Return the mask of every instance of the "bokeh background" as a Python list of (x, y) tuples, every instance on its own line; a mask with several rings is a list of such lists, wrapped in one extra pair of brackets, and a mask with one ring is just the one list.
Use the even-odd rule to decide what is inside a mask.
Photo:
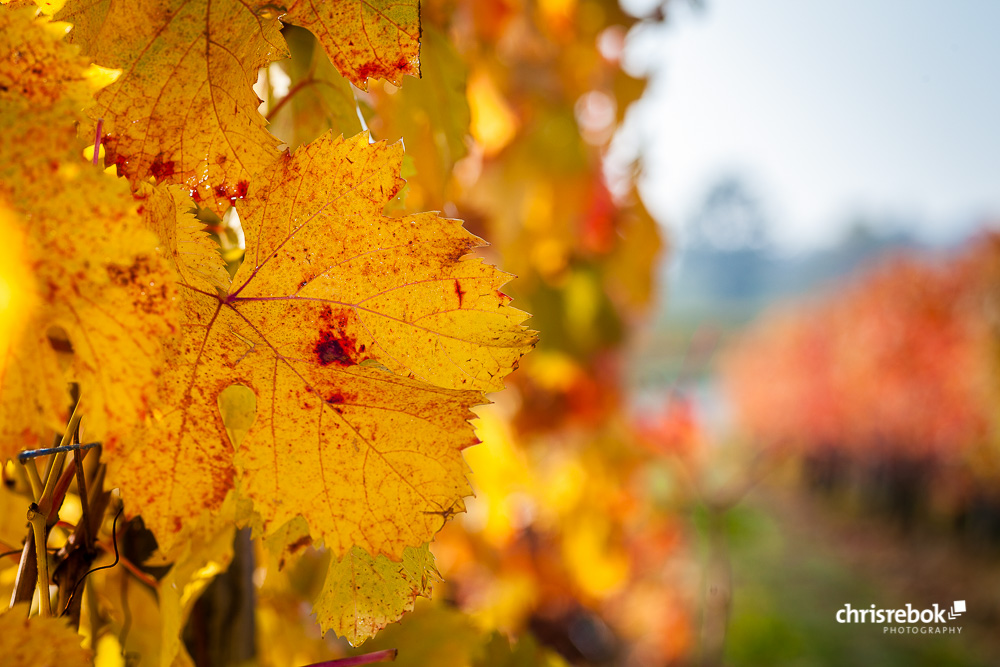
[[(240, 532), (235, 553), (198, 569), (183, 596), (193, 607), (184, 640), (195, 664), (212, 664), (206, 634), (224, 637), (231, 664), (305, 665), (352, 653), (399, 647), (398, 665), (477, 667), (578, 665), (588, 667), (722, 666), (1000, 665), (1000, 170), (999, 3), (987, 0), (946, 3), (846, 0), (421, 0), (421, 78), (355, 89), (338, 74), (308, 30), (284, 27), (292, 57), (263, 69), (256, 88), (271, 131), (292, 149), (328, 131), (405, 143), (405, 191), (386, 213), (440, 209), (489, 242), (480, 254), (513, 275), (504, 290), (528, 313), (541, 341), (490, 404), (477, 408), (479, 444), (464, 451), (476, 497), (441, 512), (447, 523), (432, 545), (441, 579), (431, 599), (359, 649), (318, 631), (310, 602), (321, 587), (329, 555), (310, 547), (285, 561)], [(137, 586), (121, 567), (94, 575), (108, 593), (113, 629), (96, 664), (117, 667), (160, 652), (161, 620), (153, 585)], [(968, 610), (949, 624), (961, 634), (888, 634), (880, 624), (840, 624), (835, 617), (842, 608), (947, 608), (961, 599)], [(233, 209), (222, 218), (201, 212), (232, 267), (243, 257), (238, 217)], [(14, 585), (14, 560), (0, 575), (0, 587)], [(231, 538), (226, 532), (211, 547), (227, 555)], [(231, 590), (254, 590), (234, 603)]]
[[(443, 581), (415, 610), (359, 650), (399, 647), (399, 665), (796, 665), (990, 665), (1000, 653), (1000, 235), (1000, 135), (998, 4), (757, 0), (428, 0), (421, 3), (421, 78), (357, 90), (340, 77), (306, 30), (284, 28), (293, 58), (263, 70), (257, 88), (272, 131), (292, 149), (328, 130), (405, 143), (405, 195), (390, 213), (439, 209), (491, 243), (481, 254), (516, 276), (504, 289), (531, 318), (541, 340), (491, 404), (477, 409), (480, 444), (465, 451), (475, 492), (464, 513), (445, 508), (446, 525), (432, 546)], [(308, 548), (280, 570), (247, 543), (234, 565), (256, 589), (256, 663), (303, 666), (352, 649), (332, 637), (320, 638), (308, 604), (321, 584), (325, 554)], [(946, 607), (966, 600), (960, 635), (886, 634), (880, 624), (837, 624), (836, 612), (848, 604), (855, 608)], [(241, 257), (239, 224), (232, 213), (209, 222), (233, 263)], [(218, 613), (223, 588), (213, 583), (194, 609), (190, 628)], [(186, 637), (193, 658), (206, 665), (196, 637)], [(132, 601), (135, 623), (146, 613)]]
[[(492, 405), (479, 411), (481, 445), (467, 451), (477, 498), (441, 534), (434, 548), (443, 577), (433, 602), (376, 641), (386, 647), (450, 605), (479, 627), (533, 639), (573, 665), (987, 665), (1000, 655), (1000, 494), (997, 490), (1000, 302), (1000, 197), (999, 92), (990, 84), (1000, 51), (989, 30), (1000, 18), (996, 4), (834, 3), (683, 1), (494, 0), (426, 3), (423, 15), (454, 42), (466, 69), (471, 139), (443, 151), (439, 117), (416, 112), (412, 128), (382, 125), (376, 109), (389, 98), (406, 105), (414, 88), (373, 90), (371, 129), (380, 138), (402, 137), (415, 156), (408, 205), (444, 209), (493, 244), (485, 254), (516, 275), (509, 289), (542, 340)], [(834, 614), (846, 604), (858, 607), (946, 606), (966, 599), (961, 635), (890, 635), (879, 625), (838, 625)]]

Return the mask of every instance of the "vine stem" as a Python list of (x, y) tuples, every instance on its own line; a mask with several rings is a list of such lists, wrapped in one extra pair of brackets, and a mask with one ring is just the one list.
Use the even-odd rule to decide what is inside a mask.
[(56, 484), (61, 474), (66, 457), (65, 449), (70, 443), (74, 434), (79, 426), (82, 415), (81, 406), (82, 401), (77, 401), (59, 446), (60, 451), (53, 456), (50, 472), (46, 479), (41, 497), (36, 500), (41, 511), (47, 518), (53, 508), (53, 498), (56, 488)]
[(43, 491), (43, 485), (40, 478), (36, 464), (33, 460), (24, 461), (18, 460), (20, 462), (26, 472), (32, 491), (32, 493), (35, 499), (40, 499)]
[(271, 121), (285, 104), (298, 92), (309, 85), (316, 82), (316, 80), (310, 77), (300, 81), (290, 88), (287, 94), (282, 99), (277, 102), (273, 108), (269, 110), (266, 116), (267, 121)]
[(83, 467), (84, 454), (78, 449), (74, 451), (74, 464), (78, 494), (80, 499), (82, 511), (82, 526), (81, 533), (85, 547), (89, 553), (92, 548), (92, 543), (90, 538), (89, 519), (90, 515), (89, 500), (86, 482), (86, 478)]
[(27, 513), (27, 519), (31, 526), (34, 538), (37, 561), (37, 586), (40, 604), (40, 616), (52, 617), (51, 604), (48, 585), (48, 555), (45, 548), (46, 542), (46, 515), (39, 508), (37, 504), (32, 503)]
[(332, 660), (319, 663), (314, 663), (304, 667), (352, 667), (386, 661), (394, 661), (398, 653), (398, 649), (387, 649), (351, 657)]
[[(50, 517), (54, 517), (62, 503), (64, 495), (75, 472), (75, 462), (72, 469), (63, 470), (67, 451), (59, 451), (50, 459), (48, 468), (44, 481), (39, 478), (32, 459), (25, 467), (29, 475), (35, 500), (28, 508), (27, 519), (30, 526), (36, 566), (36, 587), (38, 591), (40, 604), (40, 614), (44, 616), (52, 616), (49, 586), (48, 554), (46, 548), (47, 536)], [(62, 437), (59, 449), (65, 450), (78, 430), (82, 413), (78, 399)], [(11, 605), (20, 599), (30, 598), (30, 591), (25, 589), (21, 591), (21, 582), (17, 582)], [(26, 541), (22, 554), (22, 558), (18, 573), (18, 581), (26, 569), (26, 559), (30, 558), (30, 549)], [(21, 597), (20, 590), (26, 597)]]

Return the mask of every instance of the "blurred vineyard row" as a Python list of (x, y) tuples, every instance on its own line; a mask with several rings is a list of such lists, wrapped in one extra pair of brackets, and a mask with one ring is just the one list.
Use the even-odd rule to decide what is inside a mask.
[(799, 458), (810, 486), (828, 491), (845, 490), (855, 493), (867, 507), (886, 511), (908, 527), (915, 520), (945, 524), (993, 540), (1000, 539), (1000, 496), (996, 491), (1000, 460), (1000, 235), (985, 235), (960, 253), (940, 261), (905, 256), (887, 260), (835, 293), (769, 313), (728, 350), (721, 364), (724, 385), (736, 411), (739, 424), (758, 449)]

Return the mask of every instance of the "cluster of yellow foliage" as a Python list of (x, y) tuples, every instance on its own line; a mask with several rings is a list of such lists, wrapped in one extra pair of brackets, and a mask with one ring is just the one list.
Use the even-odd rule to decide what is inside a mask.
[[(155, 664), (190, 664), (181, 635), (200, 594), (232, 561), (235, 528), (253, 527), (258, 658), (263, 665), (322, 660), (340, 648), (319, 636), (328, 629), (358, 645), (404, 615), (443, 573), (450, 581), (440, 592), (470, 614), (428, 606), (377, 639), (377, 646), (405, 647), (398, 660), (412, 664), (552, 664), (555, 658), (526, 637), (512, 647), (496, 630), (517, 634), (583, 614), (614, 629), (637, 661), (681, 656), (689, 642), (683, 606), (660, 567), (679, 539), (669, 513), (658, 511), (645, 468), (658, 454), (635, 446), (635, 429), (621, 414), (621, 349), (628, 330), (649, 303), (661, 240), (630, 183), (605, 185), (603, 154), (643, 83), (623, 73), (619, 61), (624, 34), (637, 21), (609, 0), (383, 2), (275, 3), (208, 0), (107, 4), (71, 0), (63, 7), (14, 1), (0, 13), (0, 112), (6, 131), (0, 154), (0, 261), (0, 459), (43, 446), (65, 430), (77, 396), (85, 440), (102, 442), (81, 464), (88, 486), (120, 489), (126, 519), (139, 516), (159, 547), (144, 560), (88, 575), (88, 601), (70, 615), (101, 665), (138, 655)], [(477, 431), (468, 421), (536, 341), (501, 289), (511, 277), (472, 253), (516, 270), (518, 303), (534, 310), (545, 341), (498, 406), (480, 409)], [(76, 548), (86, 494), (73, 485), (48, 519), (53, 566)], [(113, 517), (111, 510), (90, 540), (98, 565), (112, 563)], [(6, 514), (19, 517), (34, 493), (20, 482), (0, 497)], [(11, 628), (0, 641), (57, 632), (25, 627), (19, 606), (1, 616)], [(476, 488), (478, 506), (431, 551), (430, 543)], [(0, 524), (0, 542), (13, 548), (26, 539), (20, 519)], [(16, 567), (0, 568), (0, 590), (15, 589)], [(218, 239), (242, 236), (241, 248), (222, 254)], [(9, 462), (5, 474), (21, 479), (21, 463)]]
[[(102, 443), (108, 485), (122, 490), (128, 515), (140, 514), (170, 560), (190, 550), (191, 541), (235, 522), (252, 523), (271, 541), (289, 534), (288, 522), (305, 519), (308, 529), (295, 544), (322, 543), (335, 554), (328, 583), (316, 606), (320, 624), (359, 642), (402, 614), (435, 571), (426, 546), (443, 523), (439, 510), (459, 505), (468, 491), (461, 450), (477, 441), (467, 418), (534, 342), (500, 288), (510, 276), (466, 255), (482, 242), (453, 221), (431, 213), (389, 218), (381, 212), (401, 189), (402, 146), (371, 143), (365, 132), (347, 140), (326, 134), (289, 155), (267, 131), (251, 87), (259, 67), (286, 54), (276, 12), (239, 3), (151, 3), (120, 10), (70, 1), (54, 18), (72, 22), (72, 32), (29, 9), (5, 8), (3, 18), (4, 179), (0, 199), (19, 245), (7, 284), (13, 287), (3, 354), (0, 452), (6, 460), (64, 430), (73, 382), (79, 393), (85, 435)], [(393, 78), (416, 70), (416, 6), (396, 5), (373, 14), (364, 2), (322, 16), (294, 7), (283, 18), (315, 28), (334, 59), (359, 86), (371, 75)], [(246, 259), (231, 281), (221, 255), (194, 216), (192, 197), (218, 212), (234, 204), (245, 221)], [(231, 443), (222, 392), (235, 384), (252, 390), (256, 419)], [(92, 117), (108, 159), (128, 183), (84, 162), (76, 125)], [(92, 100), (90, 61), (119, 72)], [(64, 365), (54, 338), (64, 341), (71, 354)], [(338, 584), (351, 567), (355, 576), (349, 589)], [(344, 30), (357, 47), (343, 50)], [(360, 599), (371, 599), (372, 611), (359, 610)], [(239, 487), (240, 503), (225, 502)]]

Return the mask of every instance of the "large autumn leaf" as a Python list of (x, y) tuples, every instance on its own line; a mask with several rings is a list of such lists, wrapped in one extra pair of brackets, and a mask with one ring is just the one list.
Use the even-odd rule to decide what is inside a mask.
[(356, 86), (366, 90), (368, 78), (384, 79), (401, 86), (403, 74), (420, 77), (419, 59), (420, 37), (419, 0), (340, 0), (336, 2), (318, 3), (311, 0), (299, 0), (291, 3), (283, 19), (288, 22), (308, 29), (314, 33), (339, 71)]
[(158, 182), (183, 183), (206, 205), (220, 212), (245, 193), (252, 176), (277, 156), (278, 140), (266, 131), (264, 118), (257, 112), (259, 101), (252, 89), (260, 66), (287, 56), (287, 48), (279, 32), (281, 26), (274, 14), (234, 0), (141, 0), (137, 2), (70, 0), (56, 18), (75, 24), (69, 38), (100, 66), (122, 70), (117, 81), (97, 95), (97, 105), (88, 112), (93, 120), (103, 119), (107, 159), (134, 184), (153, 176)]
[[(5, 130), (0, 149), (0, 217), (13, 227), (14, 235), (5, 237), (32, 272), (19, 280), (15, 290), (33, 306), (16, 313), (16, 331), (0, 350), (0, 460), (12, 455), (21, 447), (49, 441), (53, 430), (62, 430), (69, 401), (67, 380), (77, 381), (86, 404), (88, 436), (111, 441), (143, 419), (156, 391), (156, 377), (161, 366), (160, 339), (175, 332), (174, 275), (158, 250), (156, 237), (144, 229), (127, 186), (83, 161), (75, 127), (77, 112), (90, 99), (86, 61), (61, 40), (62, 31), (27, 12), (0, 9), (0, 120)], [(60, 366), (51, 338), (75, 352), (67, 375)]]
[(483, 402), (482, 391), (502, 389), (502, 380), (535, 340), (520, 324), (527, 315), (511, 307), (499, 288), (511, 277), (467, 254), (483, 242), (463, 229), (460, 222), (429, 213), (400, 218), (385, 217), (381, 211), (404, 183), (398, 176), (403, 147), (372, 144), (364, 133), (348, 141), (327, 135), (279, 161), (258, 178), (239, 208), (247, 240), (246, 260), (227, 291), (182, 267), (181, 305), (185, 335), (175, 351), (175, 368), (163, 378), (165, 405), (147, 431), (114, 457), (112, 476), (167, 549), (186, 524), (206, 510), (216, 510), (233, 484), (233, 454), (218, 407), (219, 394), (232, 384), (244, 384), (256, 394), (256, 419), (235, 451), (242, 489), (253, 501), (268, 533), (299, 515), (307, 519), (312, 539), (320, 539), (340, 558), (354, 546), (399, 561), (406, 547), (426, 544), (469, 492), (461, 450), (477, 441), (468, 422), (470, 407)]

